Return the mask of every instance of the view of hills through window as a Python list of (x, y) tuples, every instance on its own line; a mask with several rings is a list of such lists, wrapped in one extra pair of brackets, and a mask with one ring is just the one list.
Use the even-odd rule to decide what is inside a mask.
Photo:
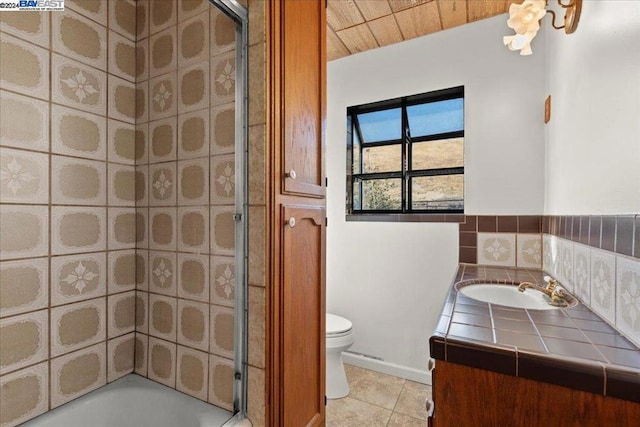
[(464, 157), (463, 153), (464, 131), (464, 87), (443, 90), (348, 108), (347, 133), (348, 160), (347, 193), (347, 213), (396, 213), (463, 212)]

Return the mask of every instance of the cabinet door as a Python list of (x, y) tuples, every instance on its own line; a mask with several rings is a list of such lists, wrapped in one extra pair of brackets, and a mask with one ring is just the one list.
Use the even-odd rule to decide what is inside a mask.
[(283, 84), (282, 89), (283, 121), (282, 144), (283, 194), (298, 194), (313, 197), (321, 197), (325, 195), (323, 162), (322, 158), (323, 148), (326, 65), (325, 56), (325, 1), (287, 0), (282, 3), (282, 72)]
[(281, 251), (282, 291), (281, 358), (283, 426), (311, 426), (324, 425), (325, 409), (324, 403), (325, 389), (325, 244), (325, 208), (318, 206), (282, 206), (282, 217), (286, 221), (283, 229)]

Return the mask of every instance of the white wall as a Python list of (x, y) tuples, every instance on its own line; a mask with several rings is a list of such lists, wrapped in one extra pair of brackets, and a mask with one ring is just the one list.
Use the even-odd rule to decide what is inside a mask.
[(548, 93), (552, 95), (552, 119), (549, 124), (546, 147), (546, 189), (545, 214), (624, 214), (640, 212), (640, 1), (585, 1), (577, 32), (568, 36), (562, 31), (547, 31), (549, 79)]
[(444, 298), (457, 266), (458, 228), (456, 224), (345, 222), (346, 107), (355, 105), (461, 85), (465, 85), (465, 209), (467, 214), (541, 214), (543, 206), (544, 168), (544, 41), (539, 42), (537, 55), (522, 57), (502, 46), (502, 36), (507, 35), (506, 14), (398, 44), (332, 61), (328, 64), (327, 167), (329, 182), (327, 203), (329, 220), (327, 231), (327, 311), (347, 317), (355, 323), (356, 343), (351, 350), (383, 358), (387, 362), (424, 371), (428, 355), (428, 339), (435, 326)]

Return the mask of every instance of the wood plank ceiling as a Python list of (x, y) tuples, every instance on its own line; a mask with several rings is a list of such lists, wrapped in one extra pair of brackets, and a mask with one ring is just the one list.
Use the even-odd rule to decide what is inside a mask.
[(516, 0), (328, 0), (327, 17), (327, 59), (331, 60), (410, 39), (508, 12), (509, 5)]

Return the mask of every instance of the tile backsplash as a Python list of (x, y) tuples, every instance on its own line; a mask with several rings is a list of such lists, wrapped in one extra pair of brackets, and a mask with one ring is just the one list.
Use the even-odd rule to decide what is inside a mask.
[(544, 270), (557, 277), (564, 286), (599, 315), (637, 345), (640, 346), (640, 276), (639, 217), (632, 215), (618, 216), (581, 216), (545, 217), (543, 223), (544, 260), (543, 265)]
[(459, 233), (460, 249), (459, 256), (460, 262), (476, 264), (541, 268), (554, 277), (569, 291), (638, 346), (640, 346), (640, 215), (610, 215), (606, 216), (476, 216), (466, 216), (465, 222), (461, 223)]
[(542, 247), (541, 236), (542, 218), (538, 216), (474, 216), (466, 215), (459, 227), (459, 262), (502, 266), (540, 268), (542, 259)]

